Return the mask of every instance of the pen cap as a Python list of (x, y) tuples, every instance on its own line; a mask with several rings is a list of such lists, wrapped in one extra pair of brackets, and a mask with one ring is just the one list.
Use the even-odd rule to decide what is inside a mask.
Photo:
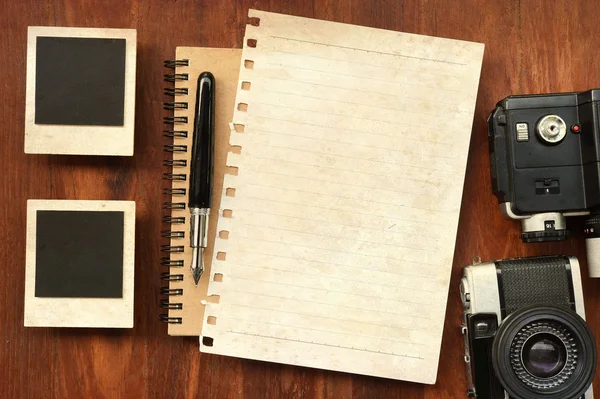
[(211, 72), (204, 72), (199, 75), (197, 88), (191, 161), (189, 205), (190, 208), (210, 208), (212, 197), (213, 175), (213, 166), (215, 114), (215, 79)]

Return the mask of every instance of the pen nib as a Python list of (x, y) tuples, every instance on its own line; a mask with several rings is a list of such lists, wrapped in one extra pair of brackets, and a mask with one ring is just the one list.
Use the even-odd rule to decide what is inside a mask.
[(195, 269), (197, 270), (192, 270), (192, 274), (194, 279), (195, 285), (196, 286), (198, 286), (202, 273), (199, 269)]
[(199, 248), (193, 248), (192, 259), (191, 271), (194, 281), (195, 285), (198, 286), (199, 282), (204, 270), (203, 263), (203, 248), (197, 249)]

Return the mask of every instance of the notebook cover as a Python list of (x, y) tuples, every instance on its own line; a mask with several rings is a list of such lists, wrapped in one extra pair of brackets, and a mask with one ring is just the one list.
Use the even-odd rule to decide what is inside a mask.
[[(163, 216), (186, 218), (183, 224), (162, 223), (163, 236), (168, 236), (170, 231), (184, 232), (183, 238), (171, 238), (169, 242), (170, 246), (183, 246), (183, 253), (163, 253), (161, 257), (184, 261), (182, 267), (162, 267), (162, 272), (182, 275), (183, 281), (163, 281), (163, 286), (173, 290), (182, 289), (182, 295), (171, 295), (161, 297), (163, 307), (175, 306), (181, 304), (181, 309), (164, 309), (170, 318), (180, 319), (181, 323), (168, 323), (168, 335), (200, 336), (205, 305), (203, 301), (216, 299), (207, 297), (207, 289), (217, 225), (217, 212), (220, 205), (227, 154), (230, 150), (229, 139), (229, 124), (232, 119), (238, 77), (241, 49), (177, 47), (175, 57), (179, 60), (189, 60), (188, 66), (177, 66), (175, 73), (188, 75), (188, 80), (176, 81), (175, 88), (188, 88), (187, 96), (166, 97), (165, 101), (171, 101), (187, 103), (187, 109), (175, 109), (174, 117), (187, 117), (187, 123), (166, 126), (166, 130), (187, 131), (187, 138), (179, 138), (167, 139), (168, 145), (187, 145), (187, 152), (165, 152), (169, 161), (172, 153), (172, 160), (186, 160), (188, 166), (168, 168), (165, 172), (186, 175), (186, 181), (165, 180), (163, 187), (181, 188), (186, 190), (186, 194), (181, 196), (165, 196), (165, 202), (185, 204), (185, 209), (173, 209), (163, 212)], [(195, 286), (190, 270), (191, 254), (189, 243), (189, 216), (187, 192), (189, 188), (189, 169), (191, 154), (197, 78), (204, 71), (212, 72), (216, 80), (214, 177), (213, 200), (209, 223), (208, 247), (204, 254), (205, 270), (198, 287)]]

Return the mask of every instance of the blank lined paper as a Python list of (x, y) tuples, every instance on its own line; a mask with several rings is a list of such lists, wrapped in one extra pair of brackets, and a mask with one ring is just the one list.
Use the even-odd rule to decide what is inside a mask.
[(203, 328), (202, 351), (211, 353), (427, 383), (435, 382), (475, 102), (484, 45), (294, 17), (250, 10), (253, 25), (247, 25), (231, 139), (234, 150), (228, 157), (229, 173), (225, 178), (209, 292), (217, 303), (208, 303)]

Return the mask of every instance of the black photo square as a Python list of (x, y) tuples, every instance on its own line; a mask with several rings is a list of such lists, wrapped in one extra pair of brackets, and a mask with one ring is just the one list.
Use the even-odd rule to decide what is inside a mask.
[(125, 73), (126, 39), (98, 38), (51, 37), (39, 36), (36, 40), (35, 124), (69, 125), (124, 126)]
[(35, 297), (122, 298), (123, 292), (124, 213), (115, 211), (38, 211), (36, 221)]

